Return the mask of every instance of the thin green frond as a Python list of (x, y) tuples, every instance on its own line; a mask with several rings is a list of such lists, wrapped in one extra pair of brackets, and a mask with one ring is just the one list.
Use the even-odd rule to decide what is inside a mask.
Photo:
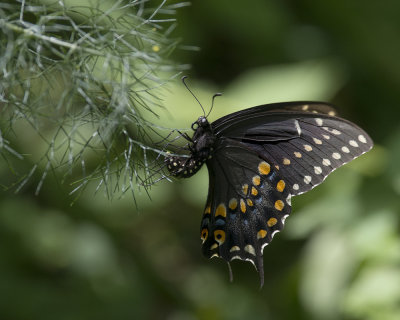
[(15, 190), (19, 191), (30, 181), (36, 181), (35, 193), (39, 192), (50, 172), (61, 173), (63, 182), (77, 181), (73, 187), (72, 193), (81, 192), (91, 181), (97, 184), (96, 190), (103, 189), (109, 198), (118, 193), (135, 192), (152, 174), (151, 162), (160, 151), (152, 142), (158, 128), (146, 120), (149, 116), (157, 116), (162, 105), (159, 97), (166, 82), (177, 75), (183, 67), (171, 62), (168, 57), (178, 44), (178, 40), (170, 37), (174, 24), (174, 16), (176, 9), (188, 3), (167, 4), (164, 0), (156, 7), (152, 7), (145, 1), (42, 1), (0, 2), (0, 149), (1, 157), (16, 177)]

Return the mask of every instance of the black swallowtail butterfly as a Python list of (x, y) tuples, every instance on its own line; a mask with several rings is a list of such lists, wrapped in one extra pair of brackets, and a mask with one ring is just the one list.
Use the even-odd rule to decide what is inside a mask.
[(201, 223), (200, 234), (203, 254), (208, 258), (219, 257), (229, 262), (234, 259), (246, 260), (252, 262), (259, 273), (262, 287), (264, 281), (263, 260), (263, 249), (284, 226), (285, 221), (291, 211), (291, 197), (299, 195), (322, 183), (329, 174), (339, 167), (370, 150), (373, 145), (371, 138), (360, 128), (351, 122), (336, 116), (336, 111), (329, 103), (301, 101), (268, 104), (247, 109), (227, 115), (210, 124), (205, 115), (200, 117), (191, 125), (194, 132), (193, 137), (185, 136), (189, 141), (188, 149), (191, 157), (167, 156), (164, 160), (171, 175), (181, 178), (187, 178), (193, 175), (206, 163), (209, 174), (209, 191)]

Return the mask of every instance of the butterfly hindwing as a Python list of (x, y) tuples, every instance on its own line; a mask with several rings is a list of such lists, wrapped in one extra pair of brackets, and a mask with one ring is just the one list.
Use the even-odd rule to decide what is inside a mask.
[(248, 260), (252, 262), (260, 273), (260, 277), (263, 283), (263, 249), (272, 239), (275, 234), (283, 228), (284, 222), (291, 210), (290, 200), (291, 196), (285, 182), (278, 169), (274, 167), (268, 159), (260, 158), (258, 154), (233, 141), (226, 140), (217, 145), (213, 158), (207, 163), (210, 177), (210, 185), (208, 198), (201, 225), (201, 237), (203, 241), (203, 254), (208, 257), (218, 256), (229, 262), (234, 259)]

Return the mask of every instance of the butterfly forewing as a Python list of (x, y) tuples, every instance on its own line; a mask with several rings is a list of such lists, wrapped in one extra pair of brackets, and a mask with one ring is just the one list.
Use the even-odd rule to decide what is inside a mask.
[[(304, 106), (294, 104), (284, 109), (277, 109), (272, 112), (265, 112), (262, 108), (256, 107), (260, 111), (249, 113), (246, 117), (242, 116), (237, 118), (235, 122), (231, 119), (227, 122), (228, 126), (220, 126), (224, 121), (217, 120), (220, 124), (216, 126), (219, 135), (225, 138), (229, 137), (245, 144), (250, 148), (256, 150), (260, 155), (271, 159), (274, 164), (280, 168), (282, 177), (287, 181), (292, 194), (297, 195), (305, 192), (319, 184), (334, 170), (371, 149), (373, 142), (364, 131), (349, 121), (328, 114), (333, 114), (333, 109), (328, 106), (324, 107), (320, 104), (314, 105), (310, 103), (305, 105), (308, 111), (300, 111)], [(326, 113), (320, 113), (315, 110), (324, 110)]]
[(218, 119), (212, 123), (214, 133), (218, 135), (220, 131), (226, 130), (232, 124), (242, 123), (243, 120), (254, 119), (249, 123), (249, 127), (253, 126), (256, 119), (262, 119), (268, 122), (268, 117), (275, 113), (284, 113), (289, 120), (288, 112), (305, 112), (322, 114), (331, 116), (335, 116), (337, 113), (333, 106), (320, 102), (296, 101), (298, 102), (289, 102), (275, 103), (257, 106), (232, 113)]

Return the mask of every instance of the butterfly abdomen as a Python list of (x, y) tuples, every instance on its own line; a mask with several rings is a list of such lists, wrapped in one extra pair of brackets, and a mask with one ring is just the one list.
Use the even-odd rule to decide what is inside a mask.
[(170, 156), (165, 158), (165, 162), (170, 173), (174, 176), (180, 178), (186, 178), (190, 177), (195, 174), (199, 170), (206, 160), (206, 159), (199, 157), (194, 156), (188, 157)]

